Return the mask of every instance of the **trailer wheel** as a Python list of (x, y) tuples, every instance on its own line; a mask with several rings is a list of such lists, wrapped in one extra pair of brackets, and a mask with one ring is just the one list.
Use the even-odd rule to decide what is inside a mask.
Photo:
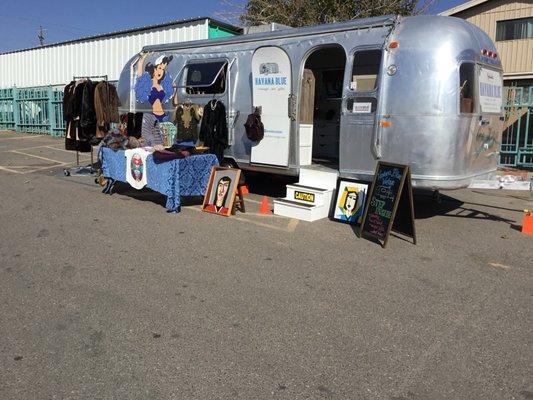
[(65, 176), (67, 176), (67, 177), (71, 175), (69, 170), (65, 169), (63, 171)]

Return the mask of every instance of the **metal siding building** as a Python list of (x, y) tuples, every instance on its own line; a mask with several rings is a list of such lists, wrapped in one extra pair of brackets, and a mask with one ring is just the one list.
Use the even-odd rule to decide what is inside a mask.
[(107, 75), (110, 81), (117, 81), (125, 63), (144, 46), (157, 44), (206, 39), (240, 34), (242, 29), (205, 17), (192, 19), (132, 29), (78, 39), (70, 41), (0, 54), (0, 88), (6, 88), (15, 87), (19, 88), (49, 86), (61, 86), (71, 81), (74, 76), (90, 76)]
[[(520, 86), (529, 86), (532, 79), (533, 81), (533, 37), (529, 37), (516, 39), (500, 40), (497, 36), (497, 27), (498, 23), (520, 19), (533, 17), (533, 0), (472, 0), (441, 13), (441, 15), (452, 16), (464, 19), (483, 29), (495, 43), (502, 61), (504, 72), (504, 79), (507, 84), (514, 83)], [(526, 79), (528, 82), (519, 82)]]

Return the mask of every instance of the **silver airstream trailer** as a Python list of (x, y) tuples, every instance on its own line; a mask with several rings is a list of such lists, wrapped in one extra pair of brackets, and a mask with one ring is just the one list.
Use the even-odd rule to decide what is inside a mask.
[[(415, 188), (446, 189), (467, 187), (473, 178), (495, 170), (500, 139), (502, 82), (500, 61), (492, 40), (477, 27), (461, 19), (437, 16), (398, 17), (384, 16), (341, 23), (231, 37), (223, 39), (147, 46), (124, 66), (118, 87), (123, 112), (154, 112), (152, 101), (137, 97), (135, 87), (146, 65), (163, 66), (168, 79), (166, 87), (156, 79), (150, 95), (159, 98), (164, 112), (171, 116), (173, 109), (170, 91), (181, 101), (203, 105), (215, 100), (225, 104), (229, 142), (223, 156), (242, 169), (298, 175), (301, 170), (319, 165), (336, 171), (340, 176), (371, 180), (378, 160), (410, 165)], [(254, 109), (260, 111), (265, 128), (264, 139), (253, 143), (247, 138), (243, 124)]]

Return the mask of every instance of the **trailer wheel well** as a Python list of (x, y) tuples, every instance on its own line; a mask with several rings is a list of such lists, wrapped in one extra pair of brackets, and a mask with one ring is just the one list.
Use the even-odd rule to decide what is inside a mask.
[(220, 165), (223, 167), (238, 168), (238, 166), (236, 162), (233, 158), (224, 157), (221, 162)]

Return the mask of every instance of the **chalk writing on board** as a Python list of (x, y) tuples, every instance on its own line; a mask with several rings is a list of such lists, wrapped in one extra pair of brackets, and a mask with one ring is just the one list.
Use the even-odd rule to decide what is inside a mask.
[(394, 217), (394, 209), (399, 192), (400, 186), (403, 181), (405, 168), (403, 166), (380, 163), (375, 174), (373, 189), (369, 197), (366, 226), (363, 225), (363, 231), (380, 239), (384, 240), (388, 233)]
[[(382, 241), (385, 248), (391, 229), (413, 238), (414, 243), (416, 244), (416, 238), (414, 228), (414, 215), (409, 167), (405, 165), (395, 164), (383, 162), (378, 162), (375, 175), (361, 227), (361, 235), (368, 234)], [(399, 209), (400, 215), (397, 214)]]
[(382, 183), (384, 183), (386, 178), (392, 178), (392, 184), (395, 184), (394, 180), (401, 180), (402, 176), (402, 172), (400, 169), (396, 168), (386, 170), (382, 171), (381, 170), (378, 174), (379, 178)]
[(373, 211), (377, 214), (382, 217), (389, 218), (391, 217), (391, 211), (389, 210), (384, 209), (386, 203), (384, 200), (380, 200), (376, 198), (372, 198), (371, 202), (371, 206), (374, 207)]
[(372, 235), (374, 235), (378, 237), (382, 237), (385, 235), (386, 231), (386, 227), (383, 223), (383, 220), (378, 216), (374, 214), (373, 214), (368, 217), (368, 219), (367, 232)]

